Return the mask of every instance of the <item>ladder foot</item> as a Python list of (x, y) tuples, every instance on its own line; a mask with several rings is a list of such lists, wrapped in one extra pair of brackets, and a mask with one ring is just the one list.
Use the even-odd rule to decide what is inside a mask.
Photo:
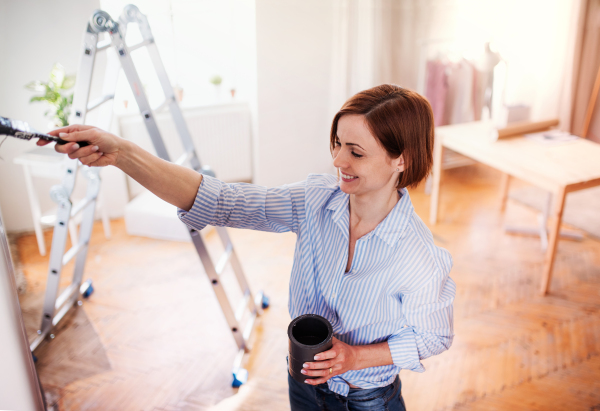
[(210, 166), (203, 166), (200, 172), (202, 174), (209, 175), (207, 176), (215, 177), (216, 175), (214, 171), (212, 170)]
[(248, 372), (246, 369), (242, 368), (238, 368), (233, 370), (233, 377), (232, 386), (233, 388), (237, 388), (247, 382), (248, 376)]
[(263, 294), (261, 304), (262, 309), (266, 309), (268, 308), (270, 304), (270, 298)]
[(84, 298), (88, 298), (94, 291), (94, 290), (91, 279), (88, 279), (81, 285), (80, 290), (81, 293)]

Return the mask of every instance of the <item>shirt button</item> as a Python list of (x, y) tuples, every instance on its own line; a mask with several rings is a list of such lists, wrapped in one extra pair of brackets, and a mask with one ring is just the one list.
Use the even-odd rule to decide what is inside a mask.
[(337, 296), (337, 294), (336, 293), (332, 293), (331, 298), (336, 298)]

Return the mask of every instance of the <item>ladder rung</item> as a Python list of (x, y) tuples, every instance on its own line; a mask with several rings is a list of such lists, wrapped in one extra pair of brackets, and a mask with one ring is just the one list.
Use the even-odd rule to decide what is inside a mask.
[(63, 266), (65, 265), (80, 251), (84, 244), (83, 242), (79, 242), (76, 246), (74, 246), (67, 251), (63, 257), (63, 261), (62, 262)]
[(56, 310), (60, 309), (65, 302), (77, 291), (77, 287), (73, 283), (67, 287), (61, 294), (57, 299), (55, 303), (55, 308)]
[(166, 98), (160, 105), (153, 109), (151, 110), (156, 113), (163, 111), (165, 107), (166, 107), (173, 101), (174, 97), (169, 97), (171, 98)]
[(114, 94), (112, 95), (106, 95), (98, 98), (89, 103), (87, 110), (88, 112), (91, 111), (99, 106), (104, 103), (114, 98)]
[(257, 316), (257, 313), (254, 313), (249, 319), (246, 324), (243, 332), (243, 336), (244, 342), (248, 341), (250, 336), (253, 329), (254, 322)]
[(100, 42), (97, 43), (96, 52), (101, 51), (106, 49), (110, 47), (111, 43), (110, 39), (108, 40), (107, 40)]
[(47, 334), (43, 334), (45, 333), (42, 334), (37, 336), (34, 340), (30, 345), (30, 350), (33, 354), (33, 351), (42, 343), (45, 338)]
[(193, 153), (191, 150), (186, 152), (178, 158), (175, 162), (175, 164), (179, 165), (183, 165), (185, 162), (189, 160)]
[(140, 48), (151, 44), (155, 42), (154, 41), (153, 39), (148, 39), (141, 42), (131, 46), (128, 46), (128, 48), (130, 52), (136, 50)]
[(235, 312), (235, 316), (238, 323), (241, 319), (247, 307), (250, 300), (251, 294), (247, 291), (244, 296), (243, 300), (242, 301), (238, 306)]
[(218, 262), (215, 267), (215, 270), (218, 275), (221, 275), (232, 253), (233, 249), (233, 245), (230, 243), (227, 247), (224, 253), (220, 258)]
[(74, 206), (71, 212), (71, 218), (75, 216), (80, 212), (88, 205), (97, 198), (95, 197), (91, 198), (87, 198), (82, 200)]
[(256, 294), (255, 293), (254, 302), (255, 306), (258, 311), (262, 310), (262, 305), (264, 296), (264, 292), (262, 291), (261, 291)]
[(243, 357), (246, 351), (246, 347), (239, 349), (234, 360), (234, 363), (233, 370), (236, 371), (241, 367), (241, 362), (242, 364)]
[(69, 310), (72, 307), (69, 305), (64, 305), (61, 309), (54, 317), (52, 320), (53, 327), (54, 325), (55, 327), (62, 318)]

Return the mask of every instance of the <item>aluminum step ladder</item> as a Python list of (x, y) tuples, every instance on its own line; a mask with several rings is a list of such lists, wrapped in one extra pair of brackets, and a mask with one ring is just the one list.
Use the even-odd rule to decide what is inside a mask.
[[(82, 306), (82, 299), (90, 296), (94, 291), (91, 279), (83, 281), (83, 277), (89, 244), (95, 218), (96, 206), (101, 187), (100, 168), (84, 166), (77, 160), (65, 158), (66, 166), (65, 174), (60, 184), (52, 187), (50, 193), (52, 200), (58, 204), (56, 220), (53, 233), (41, 324), (38, 335), (30, 345), (32, 353), (47, 337), (54, 338), (53, 329), (74, 305)], [(103, 97), (90, 102), (90, 89), (94, 66), (95, 52), (86, 45), (97, 36), (88, 26), (84, 39), (83, 53), (79, 63), (69, 124), (84, 124), (88, 113), (99, 108), (98, 120), (94, 123), (101, 128), (109, 129), (112, 117), (112, 99)], [(113, 93), (116, 88), (120, 68), (116, 56), (109, 56), (107, 68), (104, 75), (103, 94)], [(65, 252), (70, 220), (79, 214), (83, 213), (78, 237), (75, 244)], [(71, 197), (79, 170), (87, 180), (86, 197), (74, 205)], [(76, 257), (71, 284), (58, 294), (63, 267)]]
[[(118, 21), (113, 20), (109, 14), (101, 10), (94, 11), (85, 34), (82, 61), (80, 65), (80, 76), (88, 82), (88, 91), (96, 52), (113, 48), (134, 95), (141, 114), (157, 154), (161, 159), (171, 161), (155, 119), (154, 113), (168, 108), (185, 152), (175, 163), (180, 165), (188, 164), (197, 172), (213, 176), (211, 168), (202, 166), (166, 71), (162, 62), (146, 17), (135, 5), (126, 5)], [(191, 238), (209, 279), (238, 348), (232, 371), (233, 379), (232, 386), (238, 387), (247, 381), (248, 373), (241, 366), (244, 354), (250, 351), (249, 340), (256, 319), (269, 304), (268, 298), (261, 292), (253, 296), (226, 228), (215, 227), (225, 251), (215, 265), (208, 251), (201, 235), (197, 230), (188, 228)], [(141, 82), (131, 55), (134, 51), (146, 47), (165, 96), (165, 101), (153, 110), (150, 105)], [(230, 263), (242, 292), (243, 298), (234, 308), (227, 296), (220, 278), (228, 263)], [(116, 88), (116, 75), (113, 79), (114, 69), (110, 68), (108, 87), (104, 95), (89, 105), (100, 104), (113, 99)], [(127, 26), (130, 22), (137, 24), (143, 39), (140, 43), (128, 46), (126, 42)], [(74, 101), (74, 116), (84, 115), (86, 105), (77, 106)], [(101, 33), (106, 33), (108, 39), (101, 41), (99, 40)], [(246, 319), (242, 327), (242, 319)]]

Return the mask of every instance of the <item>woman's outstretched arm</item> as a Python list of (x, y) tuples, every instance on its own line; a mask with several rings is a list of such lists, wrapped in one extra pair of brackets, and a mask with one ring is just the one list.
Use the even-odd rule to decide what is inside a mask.
[[(91, 126), (81, 125), (74, 125), (55, 130), (49, 133), (71, 143), (55, 146), (56, 152), (65, 153), (72, 159), (78, 159), (85, 165), (101, 167), (111, 165), (116, 166), (146, 188), (162, 199), (184, 210), (190, 210), (193, 204), (202, 180), (202, 175), (191, 169), (165, 161), (144, 150), (135, 144), (115, 135)], [(87, 141), (90, 145), (79, 148), (78, 141)], [(39, 140), (37, 145), (46, 145), (47, 141)]]

